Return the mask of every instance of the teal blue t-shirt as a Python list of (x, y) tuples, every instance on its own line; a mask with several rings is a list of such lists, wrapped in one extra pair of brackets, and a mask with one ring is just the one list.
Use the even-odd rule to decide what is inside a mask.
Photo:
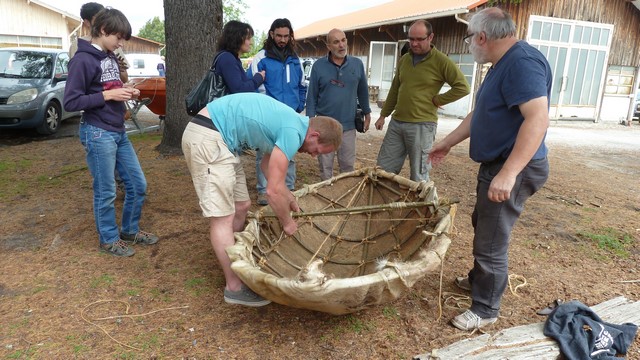
[(285, 155), (291, 161), (304, 142), (309, 124), (309, 118), (299, 114), (286, 105), (264, 94), (256, 93), (235, 93), (215, 100), (207, 104), (207, 109), (214, 123), (231, 152), (238, 153), (245, 149), (260, 150), (265, 153), (271, 153), (276, 145)]

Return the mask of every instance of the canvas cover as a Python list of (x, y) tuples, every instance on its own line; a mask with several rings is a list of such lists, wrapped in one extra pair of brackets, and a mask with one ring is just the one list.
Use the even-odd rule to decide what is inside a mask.
[(364, 168), (312, 185), (306, 185), (295, 193), (302, 212), (293, 214), (300, 226), (294, 236), (286, 236), (270, 207), (266, 206), (250, 216), (249, 223), (243, 232), (236, 233), (236, 244), (226, 249), (232, 261), (232, 268), (246, 285), (265, 298), (284, 305), (336, 314), (345, 314), (392, 301), (400, 297), (419, 280), (429, 272), (439, 272), (442, 260), (450, 244), (449, 234), (455, 214), (455, 205), (439, 201), (433, 182), (415, 182), (377, 168)]

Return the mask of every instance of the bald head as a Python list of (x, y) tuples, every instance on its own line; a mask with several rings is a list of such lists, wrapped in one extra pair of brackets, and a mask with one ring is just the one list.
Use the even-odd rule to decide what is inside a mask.
[(339, 29), (332, 29), (327, 35), (327, 47), (331, 54), (333, 60), (339, 62), (343, 61), (343, 60), (347, 54), (347, 41), (345, 33)]

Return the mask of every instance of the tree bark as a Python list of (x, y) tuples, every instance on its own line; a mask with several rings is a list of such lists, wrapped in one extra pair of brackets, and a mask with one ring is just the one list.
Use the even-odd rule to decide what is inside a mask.
[(164, 0), (166, 51), (166, 85), (167, 107), (162, 140), (157, 149), (163, 155), (181, 154), (181, 139), (183, 131), (190, 119), (186, 112), (184, 99), (193, 86), (198, 82), (211, 65), (215, 51), (217, 39), (222, 29), (223, 11), (222, 0)]

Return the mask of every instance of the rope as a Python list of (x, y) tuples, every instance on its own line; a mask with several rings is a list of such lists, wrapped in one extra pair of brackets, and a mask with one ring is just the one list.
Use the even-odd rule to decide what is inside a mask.
[[(81, 312), (81, 318), (86, 322), (90, 324), (95, 326), (104, 332), (109, 338), (117, 343), (122, 346), (135, 350), (142, 351), (143, 349), (132, 346), (121, 342), (116, 339), (106, 330), (101, 326), (92, 321), (97, 321), (114, 319), (121, 318), (130, 318), (141, 317), (153, 314), (159, 312), (172, 310), (185, 309), (189, 307), (188, 305), (185, 306), (173, 307), (155, 310), (153, 311), (141, 314), (128, 314), (130, 307), (129, 303), (123, 301), (117, 300), (98, 300), (86, 306)], [(85, 317), (85, 313), (87, 309), (95, 305), (108, 303), (113, 302), (119, 303), (125, 305), (125, 314), (121, 315), (111, 316), (93, 319), (89, 319)]]
[(509, 288), (512, 294), (518, 297), (520, 297), (521, 296), (517, 294), (517, 290), (520, 288), (528, 285), (528, 281), (527, 280), (524, 276), (515, 274), (510, 274), (508, 277), (508, 282)]
[[(306, 265), (305, 268), (308, 268), (313, 261), (317, 256), (319, 252), (330, 237), (333, 232), (339, 224), (339, 219), (333, 226), (324, 239), (322, 243), (318, 247), (316, 251)], [(364, 188), (366, 177), (362, 177), (364, 178), (358, 183), (357, 188), (347, 205), (347, 208), (350, 207), (353, 202), (356, 198), (356, 195), (360, 194)], [(345, 219), (341, 221), (347, 221)]]

